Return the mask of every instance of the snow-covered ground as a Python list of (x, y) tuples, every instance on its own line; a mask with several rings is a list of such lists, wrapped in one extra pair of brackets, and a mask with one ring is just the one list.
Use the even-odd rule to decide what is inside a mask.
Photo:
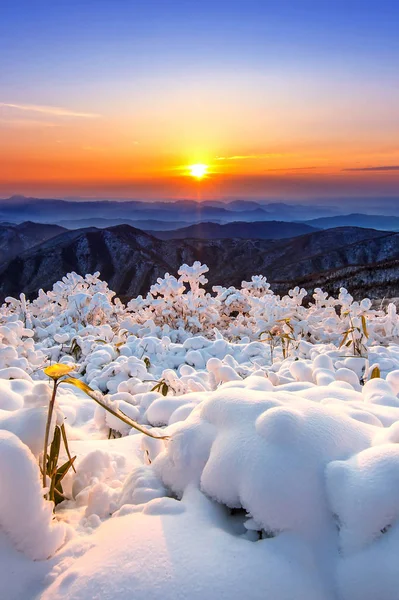
[[(198, 263), (182, 267), (178, 279), (168, 275), (154, 285), (146, 298), (134, 298), (125, 308), (96, 274), (83, 278), (72, 273), (32, 302), (8, 298), (0, 311), (0, 597), (9, 600), (53, 599), (78, 600), (266, 599), (275, 600), (392, 600), (399, 599), (399, 322), (394, 305), (384, 310), (372, 310), (370, 301), (355, 302), (345, 289), (336, 300), (317, 290), (310, 305), (304, 306), (305, 291), (296, 289), (283, 299), (272, 293), (264, 277), (255, 277), (238, 289), (217, 287), (211, 295), (204, 290), (206, 267)], [(94, 402), (83, 390), (67, 383), (59, 383), (50, 441), (56, 424), (65, 424), (76, 473), (71, 468), (62, 482), (65, 500), (56, 506), (44, 498), (40, 468), (47, 415), (54, 382), (42, 370), (55, 362), (73, 366), (73, 376), (88, 386), (114, 411), (121, 411), (156, 437), (145, 436)]]

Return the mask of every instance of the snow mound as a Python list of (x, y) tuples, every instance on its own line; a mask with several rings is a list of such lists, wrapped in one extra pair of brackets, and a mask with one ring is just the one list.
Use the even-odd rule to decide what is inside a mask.
[(398, 593), (399, 587), (399, 572), (397, 566), (397, 550), (399, 546), (399, 524), (396, 524), (387, 534), (382, 536), (374, 543), (358, 553), (354, 553), (338, 563), (338, 571), (337, 575), (339, 600), (395, 600), (399, 597)]
[(188, 488), (181, 503), (171, 499), (153, 500), (133, 513), (109, 520), (95, 531), (96, 545), (75, 562), (42, 594), (41, 600), (48, 600), (58, 597), (68, 600), (85, 600), (101, 596), (101, 600), (125, 600), (133, 596), (137, 600), (162, 600), (174, 598), (189, 598), (193, 600), (217, 600), (221, 598), (249, 598), (256, 600), (271, 598), (282, 600), (332, 600), (331, 596), (325, 592), (308, 551), (298, 539), (285, 536), (272, 540), (264, 540), (255, 544), (234, 534), (222, 507), (215, 505), (194, 488)]
[(321, 537), (331, 523), (331, 512), (327, 503), (324, 472), (328, 463), (335, 460), (343, 460), (367, 448), (370, 444), (374, 431), (372, 427), (326, 406), (307, 400), (289, 392), (273, 392), (253, 390), (240, 386), (215, 391), (211, 398), (201, 403), (175, 431), (165, 451), (160, 453), (153, 463), (153, 468), (167, 486), (180, 496), (189, 483), (196, 483), (211, 498), (231, 508), (244, 508), (265, 531), (276, 533), (283, 531), (299, 533), (310, 539)]
[(333, 512), (337, 515), (340, 528), (341, 547), (345, 554), (351, 553), (359, 550), (388, 531), (390, 527), (398, 521), (399, 517), (399, 446), (395, 444), (381, 445), (364, 450), (346, 461), (334, 461), (328, 465), (326, 473), (329, 499)]
[(40, 477), (39, 469), (34, 457), (28, 448), (12, 433), (0, 431), (0, 526), (7, 534), (17, 549), (24, 553), (28, 557), (35, 560), (43, 560), (54, 554), (57, 549), (65, 542), (66, 528), (64, 524), (53, 519), (53, 503), (44, 500)]

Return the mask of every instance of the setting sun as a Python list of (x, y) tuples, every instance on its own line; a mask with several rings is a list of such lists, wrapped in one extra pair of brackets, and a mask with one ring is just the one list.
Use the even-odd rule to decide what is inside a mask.
[(190, 175), (198, 179), (202, 179), (207, 173), (208, 169), (208, 166), (204, 164), (195, 164), (189, 166)]

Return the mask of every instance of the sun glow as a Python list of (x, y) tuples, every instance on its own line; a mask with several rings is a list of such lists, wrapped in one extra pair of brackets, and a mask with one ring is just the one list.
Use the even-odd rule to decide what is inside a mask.
[(208, 171), (208, 166), (204, 164), (194, 164), (189, 166), (189, 171), (191, 176), (197, 178), (197, 179), (201, 179), (205, 177)]

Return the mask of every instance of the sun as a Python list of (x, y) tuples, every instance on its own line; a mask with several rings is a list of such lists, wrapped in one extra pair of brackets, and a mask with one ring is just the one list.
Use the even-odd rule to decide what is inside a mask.
[(205, 177), (208, 171), (208, 166), (204, 164), (193, 164), (188, 167), (191, 176), (197, 178), (197, 179), (201, 179)]

